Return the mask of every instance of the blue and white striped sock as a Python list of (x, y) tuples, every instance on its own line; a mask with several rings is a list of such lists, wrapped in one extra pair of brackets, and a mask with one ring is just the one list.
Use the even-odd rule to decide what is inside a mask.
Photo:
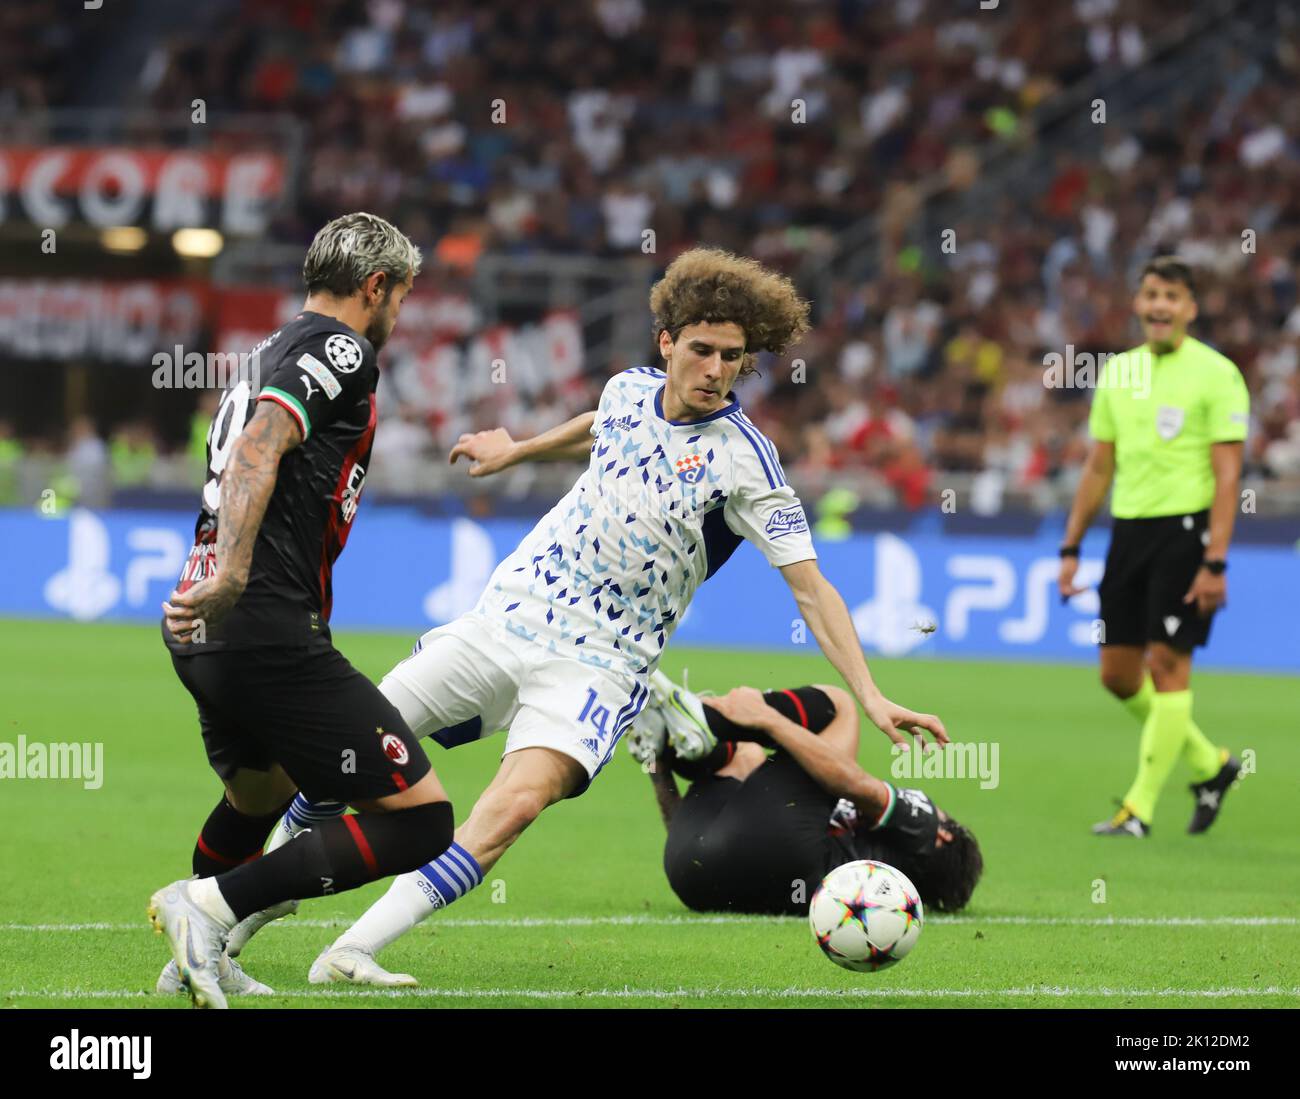
[(349, 945), (358, 946), (373, 956), (435, 911), (456, 901), (482, 882), (484, 873), (474, 858), (461, 844), (453, 843), (441, 856), (418, 870), (398, 876), (385, 894), (348, 930), (336, 941), (336, 946)]
[(425, 878), (432, 890), (428, 895), (428, 902), (435, 908), (446, 907), (479, 885), (483, 879), (481, 868), (469, 851), (454, 841), (439, 858), (423, 866), (416, 872)]
[(342, 815), (347, 807), (341, 802), (328, 800), (312, 803), (300, 791), (295, 797), (286, 814), (286, 818), (297, 832)]
[(299, 791), (275, 829), (267, 848), (267, 853), (274, 851), (302, 832), (318, 824), (335, 818), (345, 813), (346, 807), (342, 802), (328, 801), (312, 802)]

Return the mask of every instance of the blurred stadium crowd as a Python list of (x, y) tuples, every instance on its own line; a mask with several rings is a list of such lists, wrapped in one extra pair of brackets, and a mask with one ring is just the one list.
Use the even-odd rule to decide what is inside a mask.
[[(211, 24), (159, 37), (119, 105), (176, 111), (203, 97), (211, 112), (289, 112), (305, 126), (305, 155), (294, 201), (276, 215), (268, 239), (304, 246), (319, 225), (341, 212), (364, 208), (391, 218), (425, 248), (430, 280), (459, 285), (484, 257), (569, 254), (663, 266), (700, 241), (750, 255), (786, 270), (815, 297), (815, 329), (795, 353), (807, 373), (770, 361), (739, 391), (749, 413), (777, 442), (792, 480), (820, 491), (851, 484), (853, 500), (920, 508), (956, 473), (1047, 507), (1066, 499), (1085, 453), (1088, 392), (1044, 387), (1044, 356), (1066, 350), (1119, 351), (1137, 341), (1129, 307), (1135, 273), (1151, 254), (1177, 250), (1200, 271), (1200, 319), (1193, 332), (1237, 361), (1253, 393), (1247, 476), (1278, 485), (1300, 485), (1300, 96), (1300, 34), (1294, 21), (1262, 57), (1244, 54), (1211, 77), (1208, 99), (1105, 121), (1099, 155), (1058, 147), (1047, 186), (983, 204), (961, 198), (989, 166), (1032, 145), (1041, 112), (1081, 94), (1099, 75), (1138, 70), (1157, 52), (1176, 58), (1189, 16), (1181, 0), (1079, 0), (988, 12), (971, 3), (918, 0), (760, 3), (606, 0), (545, 4), (505, 0), (245, 0), (214, 4)], [(589, 405), (607, 374), (635, 362), (586, 361), (581, 381), (537, 401), (487, 402), (427, 417), (417, 401), (399, 401), (377, 436), (376, 464), (443, 454), (460, 431), (499, 423), (523, 435)], [(165, 448), (155, 423), (103, 421), (92, 407), (57, 440), (26, 437), (20, 409), (0, 412), (0, 488), (26, 448), (62, 448), (83, 483), (147, 483)], [(75, 83), (61, 58), (70, 44), (50, 1), (10, 0), (0, 18), (1, 109), (24, 114), (75, 102)], [(840, 276), (841, 245), (865, 222), (874, 225), (865, 275)], [(917, 224), (951, 232), (950, 249), (915, 237)], [(954, 216), (938, 226), (920, 216), (937, 195)], [(197, 414), (190, 453), (200, 450), (205, 404)]]

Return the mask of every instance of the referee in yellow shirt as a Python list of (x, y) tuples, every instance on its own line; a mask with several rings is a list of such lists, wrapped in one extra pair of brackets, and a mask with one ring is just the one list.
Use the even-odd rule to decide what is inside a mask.
[(1186, 333), (1198, 312), (1191, 269), (1175, 257), (1159, 257), (1145, 265), (1133, 305), (1147, 342), (1113, 360), (1099, 374), (1088, 427), (1094, 440), (1068, 519), (1057, 585), (1065, 599), (1083, 591), (1074, 584), (1080, 542), (1112, 485), (1113, 532), (1101, 586), (1101, 681), (1142, 725), (1137, 774), (1114, 817), (1093, 827), (1098, 835), (1148, 836), (1160, 791), (1180, 756), (1192, 771), (1195, 805), (1188, 832), (1203, 833), (1217, 818), (1223, 796), (1240, 771), (1240, 762), (1209, 741), (1192, 720), (1191, 666), (1193, 648), (1207, 644), (1213, 613), (1225, 603), (1227, 555), (1236, 512), (1249, 405), (1248, 391), (1236, 364)]

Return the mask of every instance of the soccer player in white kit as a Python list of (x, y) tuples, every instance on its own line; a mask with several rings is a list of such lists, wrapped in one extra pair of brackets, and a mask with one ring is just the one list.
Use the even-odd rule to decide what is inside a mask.
[[(418, 737), (430, 735), (449, 747), (506, 729), (502, 766), (441, 858), (404, 876), (314, 963), (309, 980), (393, 985), (416, 983), (409, 975), (387, 973), (374, 959), (378, 951), (434, 911), (470, 891), (545, 807), (586, 790), (645, 706), (658, 660), (698, 586), (717, 571), (743, 539), (751, 542), (781, 571), (810, 630), (869, 718), (898, 744), (927, 730), (942, 744), (948, 739), (941, 720), (891, 703), (872, 681), (844, 600), (820, 572), (802, 506), (786, 480), (774, 445), (749, 421), (731, 387), (756, 351), (782, 352), (807, 329), (808, 306), (788, 280), (751, 260), (715, 250), (698, 248), (679, 256), (650, 294), (663, 368), (639, 367), (617, 374), (606, 384), (597, 409), (532, 439), (516, 442), (502, 429), (463, 436), (450, 457), (471, 459), (470, 476), (485, 476), (517, 463), (589, 456), (586, 472), (494, 572), (475, 609), (423, 635), (412, 655), (389, 673), (379, 686)], [(311, 824), (312, 810), (299, 807), (286, 818), (289, 827)]]

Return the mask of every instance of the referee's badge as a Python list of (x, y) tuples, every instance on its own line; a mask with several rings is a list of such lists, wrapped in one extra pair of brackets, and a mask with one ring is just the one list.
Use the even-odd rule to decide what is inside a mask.
[(1157, 431), (1160, 437), (1167, 441), (1174, 439), (1180, 432), (1184, 423), (1185, 413), (1182, 408), (1170, 406), (1160, 406), (1157, 413), (1156, 422)]

